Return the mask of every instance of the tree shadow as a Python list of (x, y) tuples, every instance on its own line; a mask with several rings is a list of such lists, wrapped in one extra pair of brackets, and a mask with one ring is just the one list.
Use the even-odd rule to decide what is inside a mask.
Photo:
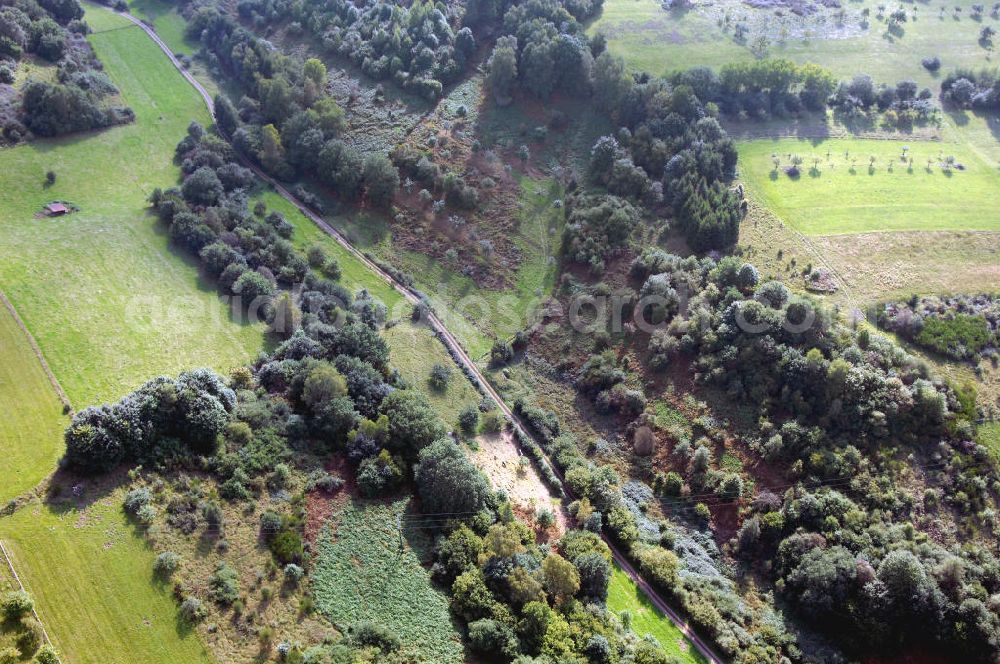
[(128, 477), (128, 471), (132, 465), (123, 465), (115, 470), (103, 475), (80, 475), (59, 467), (51, 477), (42, 500), (44, 506), (54, 514), (60, 515), (75, 511), (83, 511), (110, 495), (117, 489), (131, 481)]

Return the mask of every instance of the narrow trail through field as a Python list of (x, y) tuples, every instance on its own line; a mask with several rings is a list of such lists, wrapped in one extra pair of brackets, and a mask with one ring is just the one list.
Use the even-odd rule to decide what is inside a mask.
[[(403, 296), (409, 302), (415, 305), (421, 302), (420, 297), (412, 290), (397, 281), (352, 244), (339, 232), (279, 183), (237, 151), (242, 161), (259, 177), (367, 267)], [(493, 399), (503, 414), (509, 418), (513, 426), (533, 438), (533, 436), (463, 348), (455, 336), (448, 330), (432, 310), (427, 316), (427, 322), (453, 356), (478, 382), (485, 394)], [(615, 560), (660, 611), (668, 617), (706, 659), (714, 664), (721, 664), (724, 660), (714, 653), (713, 649), (697, 635), (687, 622), (648, 584), (628, 561), (619, 547), (602, 534), (613, 554)], [(177, 69), (203, 98), (213, 118), (215, 114), (213, 98), (195, 77), (188, 72), (154, 30), (139, 19), (127, 13), (116, 12), (143, 30), (163, 51)], [(547, 463), (562, 481), (562, 476), (554, 465), (546, 458)], [(567, 498), (572, 500), (572, 493), (564, 487)], [(109, 11), (114, 11), (102, 5), (97, 5)]]
[(68, 414), (72, 416), (74, 412), (70, 400), (48, 364), (40, 347), (11, 302), (4, 292), (0, 291), (0, 299), (11, 315), (17, 325), (25, 335), (46, 376), (51, 384), (58, 397), (63, 404)]

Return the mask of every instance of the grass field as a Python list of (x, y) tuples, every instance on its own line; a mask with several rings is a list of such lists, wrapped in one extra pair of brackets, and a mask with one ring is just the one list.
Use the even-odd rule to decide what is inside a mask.
[(643, 595), (632, 581), (619, 566), (615, 565), (608, 593), (607, 608), (617, 613), (627, 611), (632, 615), (632, 630), (640, 636), (651, 635), (660, 643), (666, 653), (682, 662), (701, 663), (706, 661), (687, 641), (683, 634)]
[[(86, 17), (96, 32), (89, 37), (108, 74), (120, 88), (124, 101), (134, 109), (138, 120), (132, 125), (51, 140), (40, 140), (0, 152), (0, 245), (5, 246), (5, 259), (0, 266), (0, 283), (34, 334), (75, 407), (113, 399), (155, 375), (203, 365), (225, 370), (252, 358), (262, 347), (262, 328), (230, 321), (227, 305), (217, 296), (214, 286), (200, 278), (195, 262), (171, 247), (163, 230), (147, 212), (145, 198), (153, 188), (176, 182), (179, 171), (171, 161), (174, 148), (192, 119), (208, 124), (208, 114), (197, 94), (172, 67), (166, 57), (142, 31), (104, 9), (90, 8)], [(35, 218), (44, 204), (56, 198), (78, 205), (81, 211), (61, 218)], [(59, 178), (51, 188), (43, 186), (45, 172), (52, 168)]]
[(977, 442), (989, 449), (993, 456), (1000, 462), (1000, 422), (989, 422), (979, 426), (977, 436)]
[(0, 487), (0, 505), (32, 488), (50, 473), (62, 451), (62, 432), (69, 419), (62, 412), (63, 407), (24, 334), (6, 307), (0, 305), (0, 402), (5, 405), (6, 416), (0, 419), (0, 457), (4, 458), (4, 481)]
[(162, 40), (170, 47), (174, 54), (190, 55), (198, 49), (197, 41), (189, 39), (185, 36), (186, 21), (180, 13), (177, 5), (163, 0), (128, 0), (129, 12), (153, 27)]
[[(810, 17), (801, 17), (785, 9), (781, 16), (774, 10), (752, 8), (737, 0), (721, 0), (711, 3), (698, 2), (693, 10), (665, 11), (656, 0), (607, 0), (599, 18), (587, 30), (606, 34), (611, 51), (624, 57), (630, 66), (655, 74), (696, 66), (719, 67), (729, 62), (753, 60), (756, 56), (749, 47), (761, 35), (769, 41), (765, 53), (768, 57), (785, 57), (798, 62), (814, 62), (829, 67), (839, 78), (867, 72), (877, 80), (891, 83), (910, 77), (923, 86), (936, 87), (937, 79), (956, 67), (979, 67), (992, 65), (989, 52), (977, 43), (982, 26), (1000, 24), (987, 14), (979, 22), (970, 15), (975, 0), (958, 0), (950, 4), (942, 17), (937, 4), (902, 4), (909, 14), (907, 22), (900, 24), (902, 34), (890, 34), (884, 21), (876, 20), (878, 0), (844, 3), (845, 15), (842, 25), (835, 9), (821, 9)], [(940, 74), (933, 75), (921, 66), (921, 58), (937, 55), (943, 60)], [(734, 40), (734, 28), (740, 17), (746, 17), (747, 36), (742, 44)], [(868, 28), (862, 27), (862, 10), (866, 8), (871, 12)], [(963, 8), (955, 19), (954, 6)], [(724, 30), (727, 14), (731, 22)], [(887, 6), (891, 12), (899, 4)]]
[(200, 663), (213, 661), (195, 634), (179, 623), (177, 610), (168, 588), (151, 584), (154, 553), (134, 534), (121, 509), (121, 492), (114, 492), (92, 504), (79, 506), (63, 503), (53, 506), (34, 502), (10, 516), (0, 519), (0, 537), (9, 549), (23, 583), (36, 600), (38, 612), (65, 663), (130, 664), (137, 661), (146, 664)]
[(335, 516), (320, 535), (311, 580), (317, 606), (338, 628), (345, 629), (356, 622), (371, 621), (386, 627), (400, 636), (406, 650), (418, 660), (443, 663), (463, 661), (462, 645), (451, 619), (445, 595), (431, 586), (430, 576), (421, 564), (421, 557), (430, 556), (430, 542), (426, 531), (418, 529), (405, 532), (405, 539), (401, 541), (396, 516), (406, 511), (407, 500), (390, 505), (374, 502), (356, 502)]
[[(946, 230), (1000, 230), (1000, 212), (992, 202), (1000, 188), (1000, 173), (963, 144), (951, 143), (837, 139), (825, 140), (763, 139), (740, 143), (740, 175), (754, 194), (782, 220), (808, 235), (830, 235), (871, 231)], [(783, 170), (790, 165), (790, 154), (803, 158), (799, 177), (790, 177)], [(945, 171), (941, 164), (951, 155), (965, 169)], [(905, 145), (914, 164), (908, 166), (899, 161)], [(777, 171), (771, 157), (776, 154), (781, 162)], [(868, 166), (871, 156), (876, 158), (873, 169)], [(814, 172), (814, 157), (820, 160)]]
[[(424, 325), (417, 325), (406, 320), (382, 332), (391, 348), (390, 364), (396, 368), (411, 385), (423, 391), (427, 396), (429, 402), (440, 417), (451, 426), (455, 426), (460, 411), (467, 406), (478, 404), (481, 398), (479, 394), (454, 362), (443, 345), (435, 338), (431, 329)], [(428, 383), (430, 371), (434, 364), (441, 364), (452, 369), (452, 375), (445, 391), (438, 391)]]

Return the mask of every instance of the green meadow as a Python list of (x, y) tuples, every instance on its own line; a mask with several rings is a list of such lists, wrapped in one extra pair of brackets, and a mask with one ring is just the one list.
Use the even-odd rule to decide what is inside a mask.
[[(112, 492), (89, 504), (71, 499), (66, 489), (67, 502), (42, 503), (35, 501), (0, 520), (0, 535), (27, 590), (34, 596), (40, 617), (65, 663), (100, 662), (104, 664), (177, 664), (197, 664), (213, 662), (197, 635), (181, 623), (168, 586), (153, 584), (152, 570), (155, 554), (136, 533), (121, 509), (122, 491)], [(85, 501), (94, 489), (89, 485), (83, 492)]]
[(178, 5), (164, 0), (129, 0), (128, 4), (130, 12), (153, 27), (160, 38), (168, 45), (175, 55), (192, 55), (198, 48), (197, 42), (185, 37), (186, 21), (180, 13)]
[(668, 655), (683, 663), (702, 663), (707, 661), (694, 649), (680, 630), (658, 609), (651, 602), (638, 588), (628, 575), (616, 563), (608, 591), (607, 608), (619, 614), (626, 611), (631, 617), (631, 629), (642, 638), (648, 635), (654, 637)]
[[(606, 0), (601, 14), (588, 29), (588, 33), (605, 33), (611, 51), (622, 56), (631, 67), (659, 75), (671, 70), (699, 66), (720, 67), (728, 62), (754, 60), (756, 56), (749, 46), (762, 35), (768, 43), (763, 55), (825, 65), (841, 78), (867, 72), (878, 81), (896, 82), (911, 77), (921, 85), (935, 87), (938, 79), (953, 68), (993, 66), (991, 52), (979, 44), (979, 33), (983, 26), (1000, 27), (1000, 23), (989, 15), (989, 3), (981, 20), (972, 19), (973, 0), (959, 0), (948, 4), (942, 16), (939, 4), (903, 3), (909, 18), (891, 33), (885, 21), (876, 20), (879, 2), (872, 0), (843, 3), (844, 17), (841, 22), (836, 9), (821, 8), (811, 16), (802, 17), (786, 9), (755, 9), (737, 0), (701, 3), (688, 10), (664, 10), (658, 0)], [(939, 56), (943, 64), (939, 73), (933, 75), (921, 66), (922, 58)], [(734, 26), (744, 17), (748, 35), (741, 43), (734, 38)], [(870, 11), (868, 26), (862, 26), (864, 8)], [(889, 13), (899, 4), (886, 7)]]
[[(1000, 211), (993, 202), (1000, 187), (1000, 172), (985, 162), (964, 144), (921, 141), (900, 141), (833, 139), (828, 140), (764, 139), (742, 142), (739, 146), (740, 177), (754, 194), (783, 221), (807, 235), (830, 235), (879, 231), (1000, 230)], [(793, 155), (802, 158), (798, 176), (789, 176), (786, 171), (792, 164)], [(912, 163), (902, 163), (903, 147)], [(950, 156), (956, 166), (944, 168)]]
[[(200, 276), (194, 261), (171, 246), (163, 228), (148, 213), (145, 199), (154, 188), (176, 182), (180, 171), (172, 161), (174, 148), (193, 119), (208, 125), (209, 117), (198, 95), (174, 69), (167, 58), (139, 28), (103, 9), (88, 9), (87, 18), (95, 32), (89, 39), (106, 70), (136, 114), (135, 124), (50, 140), (38, 140), (0, 153), (0, 243), (7, 249), (0, 270), (0, 283), (33, 333), (75, 407), (115, 399), (151, 377), (203, 365), (225, 370), (252, 358), (262, 348), (262, 328), (231, 320), (229, 308)], [(46, 202), (65, 199), (80, 210), (59, 219), (36, 216)], [(54, 186), (44, 187), (45, 173), (51, 169), (58, 175)]]
[(26, 337), (6, 307), (0, 306), (0, 403), (4, 404), (6, 413), (0, 420), (0, 455), (5, 461), (4, 481), (0, 488), (0, 504), (5, 503), (35, 486), (49, 474), (62, 453), (62, 432), (69, 419), (62, 413), (63, 407)]

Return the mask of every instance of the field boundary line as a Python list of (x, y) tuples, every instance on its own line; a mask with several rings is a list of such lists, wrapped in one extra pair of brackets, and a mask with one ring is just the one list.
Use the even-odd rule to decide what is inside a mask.
[(33, 352), (40, 363), (51, 385), (70, 416), (74, 414), (72, 405), (67, 395), (56, 377), (49, 366), (39, 345), (34, 337), (10, 300), (2, 290), (0, 290), (0, 299), (3, 303), (14, 319), (17, 325), (26, 337)]
[[(254, 173), (375, 274), (381, 278), (414, 306), (423, 301), (414, 289), (401, 283), (354, 245), (338, 230), (328, 223), (275, 179), (265, 173), (237, 149), (236, 154)], [(455, 336), (443, 323), (434, 311), (429, 310), (426, 320), (455, 362), (465, 368), (474, 380), (469, 379), (497, 404), (498, 409), (507, 417), (513, 427), (522, 431), (537, 444), (535, 437), (483, 373)], [(638, 587), (688, 639), (693, 646), (712, 664), (720, 664), (724, 662), (694, 630), (639, 573), (607, 535), (602, 533), (602, 538), (608, 545), (614, 557)], [(157, 44), (182, 75), (203, 98), (214, 122), (215, 116), (214, 100), (197, 79), (185, 69), (154, 30), (134, 16), (100, 5), (95, 5), (117, 14), (137, 25)], [(556, 475), (567, 497), (572, 495), (565, 486), (561, 475), (547, 454), (543, 453), (545, 462)], [(219, 130), (220, 135), (229, 143), (229, 137)]]
[[(3, 556), (5, 561), (21, 591), (27, 592), (14, 566), (11, 558), (2, 540), (0, 540), (0, 552)], [(41, 627), (46, 643), (54, 648), (55, 647), (37, 611), (33, 605), (32, 610), (33, 616), (38, 622)], [(57, 661), (62, 661), (57, 654)]]

